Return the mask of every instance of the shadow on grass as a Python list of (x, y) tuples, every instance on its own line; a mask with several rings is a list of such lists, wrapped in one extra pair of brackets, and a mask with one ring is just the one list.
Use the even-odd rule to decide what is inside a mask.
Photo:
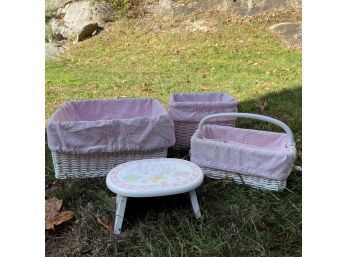
[[(105, 178), (61, 181), (56, 181), (49, 151), (46, 144), (46, 197), (56, 196), (64, 200), (64, 208), (73, 210), (75, 214), (74, 221), (55, 232), (46, 232), (46, 256), (78, 256), (83, 254), (87, 256), (152, 256), (295, 256), (301, 255), (301, 213), (302, 175), (297, 172), (292, 172), (288, 179), (288, 188), (282, 192), (273, 192), (257, 190), (223, 181), (206, 179), (197, 192), (203, 216), (199, 222), (194, 219), (187, 194), (157, 198), (142, 198), (128, 199), (123, 230), (124, 239), (116, 241), (113, 235), (98, 223), (97, 217), (101, 217), (112, 224), (114, 220), (114, 195), (105, 187)], [(268, 115), (281, 120), (287, 124), (294, 132), (298, 153), (296, 164), (301, 165), (302, 139), (301, 135), (302, 123), (301, 114), (302, 110), (301, 87), (293, 90), (285, 90), (281, 92), (266, 94), (262, 98), (239, 102), (239, 112), (247, 112)], [(277, 131), (281, 130), (270, 124), (257, 121), (240, 119), (237, 123), (238, 127)], [(171, 156), (182, 157), (188, 153), (182, 152), (171, 152)], [(256, 103), (269, 103), (262, 112)]]

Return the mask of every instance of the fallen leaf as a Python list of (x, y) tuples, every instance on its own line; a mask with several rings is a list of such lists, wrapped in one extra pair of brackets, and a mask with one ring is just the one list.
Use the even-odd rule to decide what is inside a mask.
[(260, 109), (262, 113), (266, 110), (265, 109), (268, 105), (268, 104), (267, 100), (260, 100), (256, 102), (255, 105), (260, 108)]
[(206, 91), (211, 91), (212, 90), (212, 86), (210, 85), (204, 85), (203, 84), (202, 89)]
[(112, 232), (113, 231), (113, 227), (111, 223), (107, 220), (106, 219), (97, 217), (97, 219), (98, 223), (104, 227), (106, 229)]
[(73, 212), (71, 211), (66, 211), (60, 212), (60, 211), (62, 204), (62, 200), (55, 197), (54, 197), (45, 201), (45, 229), (54, 229), (56, 225), (66, 222), (73, 218)]

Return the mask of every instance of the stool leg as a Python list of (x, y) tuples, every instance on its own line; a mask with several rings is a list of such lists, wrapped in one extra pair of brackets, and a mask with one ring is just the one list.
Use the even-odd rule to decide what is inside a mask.
[(114, 234), (117, 235), (121, 234), (121, 230), (123, 221), (124, 215), (125, 210), (127, 201), (127, 197), (119, 195), (117, 195), (116, 200), (116, 215), (114, 229)]
[(199, 219), (201, 216), (201, 214), (197, 198), (195, 190), (191, 190), (193, 191), (190, 191), (190, 195), (191, 203), (196, 219)]

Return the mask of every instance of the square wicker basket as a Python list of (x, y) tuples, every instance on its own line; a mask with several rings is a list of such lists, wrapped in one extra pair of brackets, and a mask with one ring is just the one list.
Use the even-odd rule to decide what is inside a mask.
[[(174, 148), (179, 149), (188, 149), (190, 146), (190, 139), (196, 130), (201, 119), (208, 115), (224, 112), (237, 112), (237, 102), (235, 98), (225, 93), (217, 92), (211, 92), (207, 93), (182, 93), (172, 94), (169, 101), (169, 115), (174, 121), (176, 144), (175, 142)], [(235, 122), (235, 119), (221, 119), (210, 122), (210, 123), (221, 125), (230, 126), (234, 126)]]
[(166, 157), (168, 148), (174, 144), (175, 140), (173, 121), (169, 117), (162, 105), (157, 100), (149, 99), (117, 99), (111, 100), (69, 101), (59, 106), (49, 121), (47, 130), (48, 144), (51, 151), (56, 177), (62, 179), (106, 176), (109, 171), (116, 166), (128, 161), (140, 159)]

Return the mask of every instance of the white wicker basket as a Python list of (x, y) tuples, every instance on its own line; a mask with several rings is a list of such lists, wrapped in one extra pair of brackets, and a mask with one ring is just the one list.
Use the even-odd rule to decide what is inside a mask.
[[(204, 174), (208, 177), (216, 179), (228, 179), (238, 184), (243, 184), (249, 186), (253, 188), (263, 189), (276, 191), (280, 191), (286, 188), (286, 179), (284, 180), (269, 179), (258, 176), (248, 175), (242, 174), (237, 170), (235, 171), (218, 169), (211, 167), (207, 167), (196, 163), (201, 167)], [(205, 123), (209, 120), (223, 117), (244, 118), (250, 118), (269, 122), (278, 126), (282, 128), (286, 132), (289, 142), (286, 147), (288, 147), (295, 151), (295, 145), (292, 132), (288, 126), (282, 122), (278, 120), (265, 116), (253, 114), (241, 113), (222, 113), (220, 114), (210, 115), (202, 119), (198, 127), (198, 131), (195, 133), (200, 133)], [(192, 137), (191, 141), (192, 146), (191, 151), (196, 148), (201, 148), (204, 146), (199, 143), (193, 143), (192, 141), (195, 138), (196, 134)], [(222, 162), (221, 160), (217, 160), (217, 162)], [(195, 163), (195, 161), (191, 159), (191, 161)]]
[[(176, 149), (189, 149), (190, 145), (190, 140), (195, 131), (197, 130), (199, 122), (202, 118), (210, 114), (225, 112), (237, 112), (237, 100), (233, 97), (225, 93), (219, 92), (207, 92), (203, 93), (175, 93), (170, 96), (169, 105), (169, 116), (174, 120), (175, 136), (176, 141), (174, 147)], [(235, 122), (234, 120), (223, 119), (212, 122), (212, 124), (228, 126), (234, 126)]]
[(167, 157), (167, 149), (160, 149), (158, 150), (138, 152), (123, 152), (101, 153), (79, 154), (75, 154), (63, 153), (56, 151), (52, 151), (52, 157), (55, 173), (56, 178), (62, 179), (73, 178), (84, 178), (99, 177), (106, 176), (111, 169), (118, 165), (129, 161), (142, 159), (159, 158), (163, 158)]
[(106, 176), (111, 169), (118, 165), (129, 161), (150, 158), (167, 158), (167, 149), (175, 144), (174, 124), (160, 102), (154, 99), (102, 99), (99, 100), (68, 101), (59, 106), (50, 119), (47, 129), (48, 146), (51, 151), (56, 177), (61, 179), (70, 178), (78, 178)]
[[(187, 121), (174, 121), (175, 134), (176, 142), (174, 148), (177, 149), (189, 149), (190, 147), (190, 140), (192, 136), (197, 129), (199, 124), (199, 122)], [(211, 122), (211, 124), (219, 125), (224, 126), (232, 126), (236, 125), (234, 120), (232, 121), (221, 121)]]
[(221, 170), (210, 168), (205, 167), (201, 167), (202, 170), (205, 175), (210, 178), (217, 179), (227, 179), (232, 181), (233, 183), (246, 185), (257, 189), (265, 189), (275, 191), (280, 191), (286, 188), (286, 180), (282, 181), (283, 180), (273, 180), (247, 175), (243, 175), (236, 172), (233, 172)]

